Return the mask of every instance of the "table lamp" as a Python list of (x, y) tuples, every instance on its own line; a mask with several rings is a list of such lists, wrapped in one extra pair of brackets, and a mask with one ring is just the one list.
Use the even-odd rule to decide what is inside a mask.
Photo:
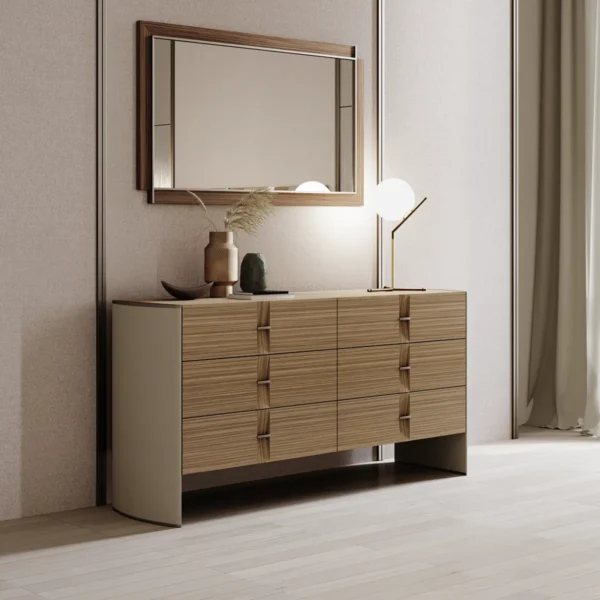
[(428, 198), (423, 198), (415, 207), (415, 195), (413, 189), (406, 181), (395, 178), (382, 180), (376, 187), (374, 198), (376, 212), (385, 220), (394, 221), (401, 220), (391, 233), (392, 246), (391, 251), (391, 272), (392, 286), (367, 290), (371, 292), (381, 292), (398, 290), (407, 291), (424, 291), (424, 288), (395, 288), (395, 235), (397, 231)]

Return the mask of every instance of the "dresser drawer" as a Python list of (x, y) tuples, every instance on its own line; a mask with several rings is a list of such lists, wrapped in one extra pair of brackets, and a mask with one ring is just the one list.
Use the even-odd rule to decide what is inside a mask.
[(238, 303), (219, 305), (183, 307), (183, 361), (317, 350), (333, 349), (337, 348), (337, 299), (299, 301), (291, 300)]
[(322, 404), (281, 408), (270, 410), (270, 460), (275, 461), (328, 453), (337, 452), (337, 402)]
[(258, 463), (257, 456), (257, 411), (250, 412), (183, 420), (183, 475), (188, 474), (254, 464)]
[(409, 309), (407, 296), (389, 295), (383, 294), (364, 298), (339, 298), (338, 303), (338, 347), (342, 348), (366, 346), (397, 344), (409, 341)]
[(440, 342), (427, 342), (410, 344), (410, 392), (422, 390), (462, 386), (466, 385), (466, 340), (451, 340)]
[(466, 294), (461, 292), (449, 293), (414, 295), (410, 295), (410, 342), (466, 338)]
[(457, 388), (411, 393), (410, 401), (411, 423), (410, 439), (414, 440), (463, 433), (466, 431), (466, 389), (462, 388)]
[(274, 355), (260, 359), (268, 362), (268, 379), (271, 383), (266, 386), (264, 391), (268, 394), (268, 406), (273, 408), (304, 404), (310, 404), (333, 401), (337, 400), (337, 351), (333, 350)]
[(337, 348), (337, 299), (324, 299), (326, 300), (284, 301), (262, 303), (261, 309), (262, 313), (259, 318), (261, 327), (267, 327), (264, 342), (259, 344), (261, 354), (333, 349)]
[(340, 401), (338, 405), (338, 451), (399, 442), (408, 440), (410, 435), (410, 403), (408, 394), (395, 395)]
[(339, 349), (338, 354), (338, 400), (404, 393), (409, 391), (409, 372), (407, 368), (409, 364), (409, 344), (398, 344), (391, 346), (379, 346), (345, 349)]
[(238, 358), (183, 362), (182, 376), (183, 417), (188, 418), (296, 405), (335, 401), (337, 397), (337, 351), (325, 351), (307, 352)]
[(246, 303), (241, 302), (232, 304), (184, 307), (183, 312), (182, 353), (184, 361), (253, 355), (258, 354), (257, 335), (257, 303), (251, 302)]
[(208, 360), (185, 362), (182, 368), (182, 385), (183, 417), (186, 418), (257, 410), (257, 357), (241, 358)]

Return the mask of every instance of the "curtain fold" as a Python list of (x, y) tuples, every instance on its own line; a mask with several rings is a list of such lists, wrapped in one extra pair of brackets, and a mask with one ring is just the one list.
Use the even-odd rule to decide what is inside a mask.
[(586, 296), (589, 241), (586, 246), (587, 163), (589, 152), (589, 141), (586, 136), (588, 78), (586, 68), (586, 12), (590, 11), (582, 0), (545, 0), (542, 4), (540, 103), (537, 220), (531, 340), (528, 380), (528, 399), (532, 404), (528, 425), (566, 429), (577, 426), (585, 414), (588, 395), (587, 302)]

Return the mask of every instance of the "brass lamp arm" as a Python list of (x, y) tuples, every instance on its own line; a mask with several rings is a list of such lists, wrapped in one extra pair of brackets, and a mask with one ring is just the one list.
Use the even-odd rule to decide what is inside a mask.
[(392, 288), (395, 288), (395, 233), (423, 204), (427, 199), (425, 196), (410, 212), (405, 215), (405, 216), (396, 227), (392, 230), (391, 235), (392, 245), (391, 252), (392, 258), (391, 262), (392, 280)]
[(410, 212), (406, 214), (399, 224), (392, 230), (392, 240), (395, 236), (395, 233), (422, 205), (427, 199), (427, 197), (424, 197)]

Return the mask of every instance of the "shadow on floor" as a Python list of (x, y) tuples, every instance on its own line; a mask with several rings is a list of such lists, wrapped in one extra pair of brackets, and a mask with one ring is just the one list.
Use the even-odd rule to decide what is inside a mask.
[(448, 472), (396, 464), (392, 462), (371, 463), (300, 474), (209, 489), (186, 492), (183, 496), (183, 512), (184, 524), (204, 521), (241, 513), (267, 510), (277, 507), (289, 506), (356, 493), (362, 493), (374, 489), (406, 485), (418, 482), (457, 477), (462, 476)]
[(89, 544), (148, 533), (165, 531), (164, 527), (134, 520), (116, 513), (111, 506), (100, 506), (8, 521), (0, 522), (0, 564), (7, 561), (5, 557), (12, 559), (14, 555), (21, 555), (21, 559), (34, 555), (40, 551), (60, 549), (60, 552), (78, 551)]

